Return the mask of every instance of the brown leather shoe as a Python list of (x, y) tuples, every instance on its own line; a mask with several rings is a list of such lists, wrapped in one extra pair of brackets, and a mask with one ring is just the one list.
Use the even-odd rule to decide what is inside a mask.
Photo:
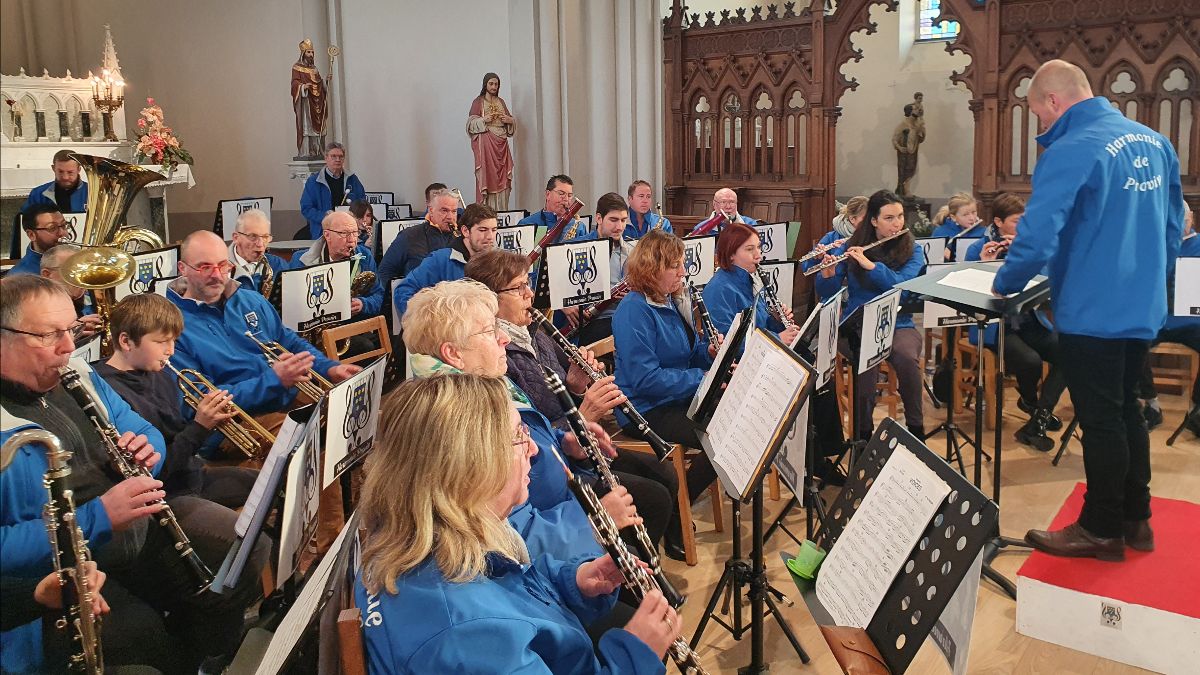
[(1092, 557), (1105, 561), (1119, 562), (1124, 560), (1124, 542), (1122, 537), (1104, 538), (1094, 536), (1076, 522), (1060, 530), (1052, 531), (1029, 530), (1025, 536), (1025, 542), (1036, 549), (1052, 555), (1067, 557)]
[(1125, 542), (1126, 546), (1135, 550), (1145, 552), (1149, 552), (1154, 551), (1155, 547), (1154, 540), (1154, 534), (1147, 518), (1143, 520), (1129, 521), (1124, 521), (1123, 526)]

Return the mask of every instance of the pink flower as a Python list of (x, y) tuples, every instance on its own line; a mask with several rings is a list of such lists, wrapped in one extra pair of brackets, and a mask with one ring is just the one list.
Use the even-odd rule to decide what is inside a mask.
[(152, 105), (151, 106), (155, 105), (155, 102), (153, 98), (149, 97), (146, 100), (148, 105)]
[(146, 120), (144, 119), (139, 119), (137, 125), (140, 128), (144, 129), (146, 125)]

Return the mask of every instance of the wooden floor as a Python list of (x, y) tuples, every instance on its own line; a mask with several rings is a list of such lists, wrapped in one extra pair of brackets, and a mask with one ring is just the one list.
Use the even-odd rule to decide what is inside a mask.
[[(1015, 603), (986, 580), (980, 586), (968, 670), (973, 674), (1043, 673), (1072, 674), (1136, 673), (1145, 671), (1020, 635), (1015, 632)], [(1027, 529), (1046, 527), (1077, 481), (1085, 480), (1078, 442), (1073, 441), (1058, 468), (1049, 464), (1052, 457), (1016, 443), (1011, 434), (1026, 420), (1010, 394), (1006, 404), (1001, 501), (1001, 528), (1004, 535), (1021, 538)], [(766, 621), (765, 655), (772, 673), (840, 673), (839, 669), (809, 615), (779, 557), (780, 550), (796, 551), (796, 544), (780, 531), (768, 543), (766, 557), (770, 583), (796, 600), (796, 606), (781, 609), (813, 661), (805, 667), (772, 619)], [(666, 571), (680, 591), (690, 596), (682, 612), (685, 623), (685, 638), (690, 639), (730, 553), (728, 501), (724, 502), (726, 533), (713, 532), (711, 508), (707, 499), (696, 506), (700, 563), (694, 567), (666, 559)], [(1154, 495), (1196, 501), (1200, 495), (1200, 442), (1186, 430), (1171, 448), (1164, 443), (1185, 412), (1185, 400), (1178, 396), (1162, 396), (1166, 420), (1151, 436)], [(749, 634), (735, 642), (724, 629), (710, 621), (698, 650), (709, 673), (735, 673), (750, 660)], [(927, 642), (907, 672), (917, 674), (941, 674), (950, 672), (939, 651)], [(1015, 573), (1028, 554), (1024, 551), (1001, 553), (993, 567), (1015, 582)], [(805, 530), (804, 509), (795, 509), (785, 524), (802, 538)], [(773, 521), (790, 495), (784, 487), (781, 501), (766, 501), (767, 522)], [(935, 410), (926, 400), (927, 429), (935, 427), (944, 411)], [(749, 506), (743, 509), (745, 551), (749, 551)], [(1070, 420), (1069, 395), (1064, 397), (1057, 414)], [(985, 462), (983, 472), (990, 496), (991, 465)], [(930, 442), (940, 454), (945, 445), (944, 436)], [(993, 435), (985, 433), (985, 447), (991, 448)], [(967, 457), (968, 476), (972, 476), (973, 458)]]

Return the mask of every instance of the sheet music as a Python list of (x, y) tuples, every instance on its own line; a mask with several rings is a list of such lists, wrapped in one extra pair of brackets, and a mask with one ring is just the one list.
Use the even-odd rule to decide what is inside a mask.
[(711, 461), (722, 468), (732, 485), (725, 485), (728, 493), (741, 495), (753, 478), (793, 400), (810, 374), (793, 356), (776, 349), (771, 341), (756, 329), (747, 339), (744, 353), (708, 426), (708, 439), (712, 449)]
[(866, 628), (910, 553), (950, 490), (949, 486), (903, 445), (897, 445), (851, 520), (821, 566), (816, 585), (817, 596), (838, 625)]
[(265, 460), (235, 524), (235, 531), (238, 537), (245, 537), (249, 527), (262, 501), (266, 497), (268, 508), (273, 495), (265, 495), (270, 484), (277, 481), (273, 476), (280, 461), (286, 460), (293, 448), (296, 432), (303, 426), (287, 415)]
[[(973, 268), (952, 271), (937, 282), (938, 284), (991, 296), (993, 283), (996, 271)], [(1032, 279), (1023, 290), (1027, 290), (1037, 284)], [(1017, 293), (1013, 293), (1005, 297), (1013, 297)]]
[[(724, 339), (715, 356), (713, 366), (709, 368), (695, 394), (687, 412), (688, 417), (693, 417), (704, 400), (718, 373), (719, 364), (723, 362), (731, 343), (730, 339)], [(743, 318), (743, 313), (739, 312), (733, 316), (730, 328), (726, 333), (726, 337), (736, 335)], [(753, 311), (751, 315), (753, 321)]]
[(1177, 258), (1173, 305), (1173, 316), (1200, 317), (1200, 258), (1182, 258)]

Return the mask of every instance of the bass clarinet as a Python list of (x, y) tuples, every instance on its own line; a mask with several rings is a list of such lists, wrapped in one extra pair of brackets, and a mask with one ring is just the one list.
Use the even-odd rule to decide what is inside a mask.
[(687, 288), (694, 307), (699, 314), (701, 326), (710, 344), (720, 346), (721, 336), (715, 326), (704, 302), (701, 293), (691, 281), (687, 281)]
[[(578, 348), (574, 345), (560, 332), (553, 325), (541, 312), (530, 308), (529, 313), (535, 326), (541, 328), (550, 336), (571, 362), (578, 366), (594, 383), (605, 377), (604, 373), (593, 368), (583, 357)], [(639, 412), (627, 400), (616, 406), (636, 427), (639, 433), (650, 446), (660, 461), (665, 460), (673, 447), (658, 435)]]
[[(559, 400), (565, 411), (565, 415), (584, 453), (596, 471), (601, 484), (610, 490), (621, 484), (613, 473), (608, 458), (604, 456), (594, 435), (587, 426), (586, 421), (580, 413), (561, 379), (554, 371), (543, 366), (543, 373), (546, 383)], [(640, 523), (633, 525), (637, 543), (638, 555), (648, 566), (656, 584), (672, 607), (678, 609), (687, 599), (675, 589), (663, 573), (661, 568), (657, 550), (644, 526)]]
[(88, 582), (86, 564), (91, 558), (82, 530), (78, 524), (69, 477), (72, 472), (68, 462), (72, 454), (64, 449), (59, 438), (46, 430), (33, 429), (16, 432), (4, 445), (4, 454), (26, 445), (39, 445), (45, 449), (48, 467), (43, 479), (43, 484), (48, 493), (48, 501), (44, 508), (44, 518), (49, 536), (54, 570), (61, 588), (63, 616), (55, 622), (56, 629), (69, 631), (71, 646), (68, 659), (68, 671), (95, 674), (103, 673), (104, 667), (101, 640), (101, 618), (96, 614), (95, 595)]
[[(66, 366), (59, 372), (65, 389), (82, 409), (100, 436), (113, 465), (124, 479), (152, 475), (148, 469), (135, 463), (132, 457), (119, 448), (118, 443), (120, 435), (107, 416), (82, 383), (78, 373)], [(213, 574), (193, 549), (190, 540), (180, 526), (171, 508), (163, 499), (151, 503), (163, 506), (152, 518), (173, 540), (173, 547), (194, 578), (193, 594), (198, 595), (208, 589), (213, 580)]]
[[(553, 447), (552, 452), (562, 466), (567, 477), (568, 486), (582, 507), (598, 540), (612, 558), (624, 577), (623, 585), (640, 601), (650, 592), (658, 588), (656, 581), (621, 539), (615, 522), (603, 507), (593, 489), (576, 478)], [(708, 675), (696, 652), (680, 636), (668, 648), (668, 654), (684, 675)]]

